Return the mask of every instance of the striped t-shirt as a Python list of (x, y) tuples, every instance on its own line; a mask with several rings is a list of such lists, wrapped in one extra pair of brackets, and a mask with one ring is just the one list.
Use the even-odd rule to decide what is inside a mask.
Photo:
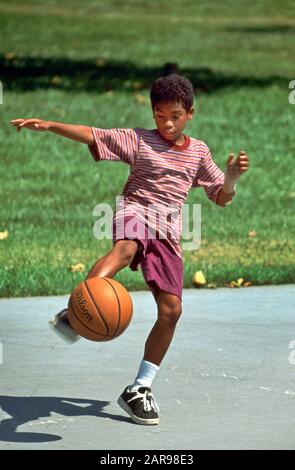
[(203, 187), (209, 199), (216, 203), (217, 195), (224, 182), (224, 174), (213, 161), (208, 147), (203, 141), (185, 136), (185, 144), (177, 146), (163, 138), (157, 129), (149, 130), (139, 128), (131, 129), (103, 129), (92, 127), (94, 143), (88, 147), (95, 161), (108, 160), (127, 163), (130, 167), (130, 174), (122, 192), (121, 202), (117, 207), (114, 219), (118, 223), (126, 215), (135, 215), (146, 222), (157, 238), (165, 238), (178, 256), (182, 258), (182, 249), (180, 243), (182, 228), (182, 209), (190, 189), (196, 187)]

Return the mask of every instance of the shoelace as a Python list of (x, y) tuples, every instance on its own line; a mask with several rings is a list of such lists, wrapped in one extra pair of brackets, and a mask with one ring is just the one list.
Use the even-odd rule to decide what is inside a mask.
[(146, 391), (143, 393), (141, 393), (137, 391), (137, 395), (127, 401), (130, 402), (141, 397), (143, 402), (144, 411), (148, 412), (152, 410), (152, 409), (158, 413), (160, 411), (158, 406), (152, 393), (148, 391)]

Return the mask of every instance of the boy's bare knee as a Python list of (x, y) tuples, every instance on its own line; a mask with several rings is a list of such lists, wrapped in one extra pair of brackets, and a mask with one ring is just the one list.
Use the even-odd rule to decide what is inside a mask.
[(158, 302), (158, 314), (159, 318), (165, 319), (168, 322), (173, 325), (175, 325), (178, 321), (182, 313), (182, 305), (181, 301), (177, 296), (173, 295), (170, 296), (163, 299)]

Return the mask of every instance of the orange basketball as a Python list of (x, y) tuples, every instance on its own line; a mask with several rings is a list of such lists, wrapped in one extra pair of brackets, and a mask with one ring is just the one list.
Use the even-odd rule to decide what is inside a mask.
[(73, 329), (80, 335), (87, 339), (95, 341), (108, 341), (121, 335), (131, 322), (133, 311), (133, 306), (131, 298), (126, 288), (117, 281), (111, 278), (92, 278), (82, 282), (75, 288), (70, 297), (68, 307), (68, 318)]

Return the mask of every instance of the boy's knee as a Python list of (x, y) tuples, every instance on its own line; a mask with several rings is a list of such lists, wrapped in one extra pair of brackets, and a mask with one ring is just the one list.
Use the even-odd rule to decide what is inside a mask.
[(160, 318), (163, 318), (171, 324), (174, 325), (177, 323), (182, 313), (182, 304), (180, 299), (176, 296), (172, 296), (171, 298), (167, 299), (164, 300), (166, 301), (159, 302), (158, 307), (158, 313)]

